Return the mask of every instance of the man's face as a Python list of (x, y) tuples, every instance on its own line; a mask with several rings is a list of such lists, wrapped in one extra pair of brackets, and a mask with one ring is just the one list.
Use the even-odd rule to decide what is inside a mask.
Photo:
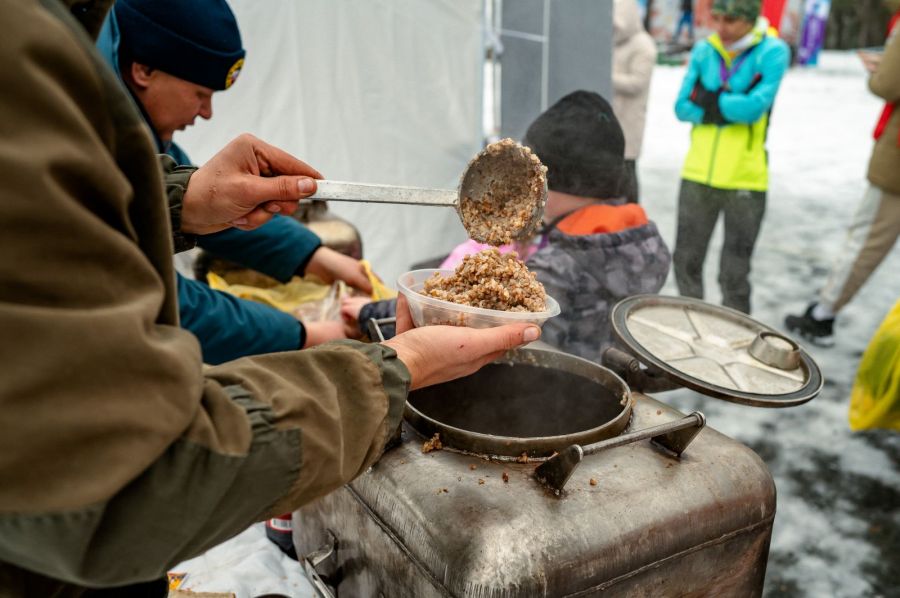
[(719, 13), (712, 13), (713, 26), (723, 43), (727, 45), (736, 42), (752, 30), (755, 23), (736, 16)]
[(133, 64), (131, 76), (134, 92), (143, 105), (159, 137), (165, 142), (171, 141), (174, 133), (194, 124), (196, 118), (210, 119), (212, 115), (212, 97), (214, 90), (173, 76), (165, 72), (138, 64)]

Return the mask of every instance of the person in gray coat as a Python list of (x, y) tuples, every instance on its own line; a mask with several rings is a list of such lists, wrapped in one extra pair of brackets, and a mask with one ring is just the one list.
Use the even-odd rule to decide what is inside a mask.
[(639, 188), (637, 174), (637, 161), (640, 156), (646, 120), (647, 104), (653, 69), (657, 58), (657, 47), (651, 36), (643, 28), (636, 0), (615, 0), (613, 21), (614, 37), (612, 82), (614, 91), (613, 108), (625, 134), (625, 172), (619, 192), (628, 202), (635, 203), (639, 202)]

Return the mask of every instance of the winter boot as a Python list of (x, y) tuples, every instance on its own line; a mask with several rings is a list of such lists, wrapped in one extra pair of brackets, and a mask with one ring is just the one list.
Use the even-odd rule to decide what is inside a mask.
[(816, 303), (812, 303), (808, 307), (804, 314), (800, 316), (792, 315), (788, 315), (785, 319), (785, 326), (789, 331), (798, 333), (803, 337), (818, 346), (829, 347), (834, 345), (833, 327), (835, 319), (829, 318), (820, 320), (813, 317), (813, 311), (816, 307)]

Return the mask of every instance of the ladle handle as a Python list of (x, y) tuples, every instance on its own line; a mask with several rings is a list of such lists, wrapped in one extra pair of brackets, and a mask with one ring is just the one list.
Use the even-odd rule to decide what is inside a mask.
[(456, 190), (436, 189), (357, 183), (326, 180), (317, 180), (317, 192), (308, 199), (330, 200), (354, 202), (399, 204), (434, 206), (446, 206), (455, 207), (458, 202), (458, 194)]

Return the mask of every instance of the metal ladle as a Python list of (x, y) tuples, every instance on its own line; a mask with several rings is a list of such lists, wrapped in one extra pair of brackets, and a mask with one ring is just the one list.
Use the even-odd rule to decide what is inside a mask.
[[(457, 190), (423, 188), (321, 180), (317, 180), (317, 191), (308, 199), (429, 206), (447, 206), (455, 209), (470, 237), (479, 242), (498, 244), (490, 229), (505, 225), (498, 214), (505, 201), (521, 203), (522, 218), (510, 218), (507, 228), (511, 239), (526, 239), (536, 230), (541, 221), (547, 196), (546, 169), (529, 149), (509, 139), (505, 139), (489, 145), (470, 161), (463, 173)], [(526, 193), (515, 193), (524, 189)]]

